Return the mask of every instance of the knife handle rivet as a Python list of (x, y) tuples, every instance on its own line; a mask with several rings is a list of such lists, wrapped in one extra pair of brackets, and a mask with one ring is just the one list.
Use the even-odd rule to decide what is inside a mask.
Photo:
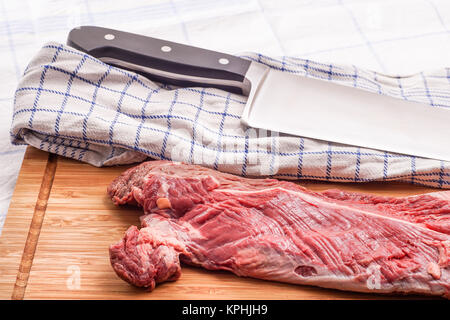
[(161, 51), (165, 52), (169, 52), (173, 49), (169, 46), (162, 46), (161, 49)]
[(107, 40), (112, 40), (116, 37), (112, 34), (107, 34), (103, 37)]
[(218, 60), (220, 64), (225, 65), (227, 65), (229, 62), (229, 60), (225, 58), (221, 58)]

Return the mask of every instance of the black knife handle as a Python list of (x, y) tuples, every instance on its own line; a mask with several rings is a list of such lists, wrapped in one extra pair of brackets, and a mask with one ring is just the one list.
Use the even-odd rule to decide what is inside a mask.
[(140, 35), (106, 28), (91, 26), (81, 26), (71, 30), (68, 36), (67, 44), (79, 50), (87, 53), (109, 64), (136, 72), (152, 80), (183, 87), (213, 87), (240, 94), (248, 95), (251, 85), (245, 76), (250, 66), (251, 61), (227, 54)]

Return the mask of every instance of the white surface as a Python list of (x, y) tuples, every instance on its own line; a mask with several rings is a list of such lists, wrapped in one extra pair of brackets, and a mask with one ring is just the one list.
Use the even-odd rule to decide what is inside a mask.
[(0, 225), (2, 225), (23, 155), (23, 147), (14, 147), (9, 144), (9, 129), (14, 92), (17, 82), (30, 59), (46, 41), (64, 42), (70, 29), (79, 25), (96, 25), (144, 34), (233, 54), (245, 51), (252, 51), (274, 56), (286, 55), (336, 63), (348, 63), (383, 72), (409, 74), (423, 70), (441, 68), (450, 65), (450, 2), (445, 0), (377, 0), (339, 1), (335, 0), (245, 1), (228, 0), (172, 1), (104, 1), (42, 0), (14, 1), (0, 0), (0, 70), (2, 77), (0, 84), (0, 178)]

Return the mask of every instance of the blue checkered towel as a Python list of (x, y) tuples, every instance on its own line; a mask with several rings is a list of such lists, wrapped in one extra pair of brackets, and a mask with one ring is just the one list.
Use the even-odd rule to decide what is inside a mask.
[[(194, 163), (243, 176), (268, 176), (290, 179), (311, 179), (346, 182), (362, 182), (378, 180), (400, 180), (422, 185), (444, 188), (450, 188), (450, 163), (409, 156), (257, 130), (241, 125), (240, 117), (246, 102), (245, 97), (216, 89), (190, 88), (175, 88), (158, 84), (134, 73), (113, 67), (74, 49), (57, 43), (49, 43), (43, 47), (28, 66), (16, 91), (11, 136), (13, 144), (29, 144), (43, 150), (99, 166), (115, 165), (144, 161), (147, 157)], [(252, 53), (240, 56), (283, 71), (330, 81), (408, 100), (428, 103), (431, 107), (450, 107), (450, 68), (404, 77), (393, 77), (351, 66), (331, 65), (293, 58), (276, 59)]]

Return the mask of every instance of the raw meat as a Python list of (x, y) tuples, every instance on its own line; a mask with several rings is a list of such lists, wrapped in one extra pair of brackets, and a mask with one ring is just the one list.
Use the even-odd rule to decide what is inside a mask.
[(291, 182), (268, 179), (248, 179), (227, 174), (198, 166), (166, 161), (148, 161), (128, 170), (114, 180), (108, 188), (108, 193), (116, 205), (133, 204), (143, 207), (145, 215), (141, 217), (142, 228), (130, 227), (122, 240), (110, 247), (110, 257), (113, 268), (120, 277), (132, 284), (152, 290), (160, 282), (177, 280), (181, 273), (180, 261), (211, 270), (228, 270), (239, 276), (362, 292), (440, 295), (449, 298), (450, 276), (450, 193), (442, 192), (402, 198), (384, 197), (333, 190), (313, 192)]

